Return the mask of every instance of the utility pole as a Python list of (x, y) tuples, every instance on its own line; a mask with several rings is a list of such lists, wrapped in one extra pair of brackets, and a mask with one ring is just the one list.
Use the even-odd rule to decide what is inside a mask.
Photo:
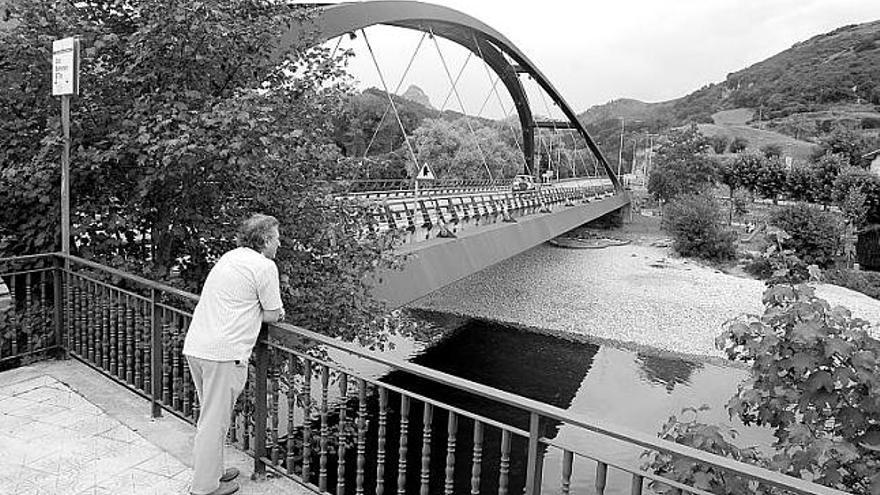
[(625, 122), (625, 118), (621, 116), (621, 129), (620, 136), (619, 151), (617, 173), (618, 178), (621, 174), (622, 166), (622, 158), (624, 138)]

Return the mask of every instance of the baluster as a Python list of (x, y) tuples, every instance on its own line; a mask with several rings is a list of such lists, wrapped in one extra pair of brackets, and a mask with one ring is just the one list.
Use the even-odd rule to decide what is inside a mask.
[(303, 359), (304, 363), (303, 380), (303, 469), (302, 477), (307, 483), (312, 475), (312, 361), (307, 357)]
[(379, 392), (378, 435), (377, 460), (376, 495), (384, 495), (385, 462), (387, 409), (388, 396), (387, 389), (379, 385)]
[(423, 424), (423, 435), (420, 479), (421, 483), (420, 488), (420, 495), (429, 495), (430, 462), (431, 446), (431, 429), (433, 417), (433, 406), (429, 403), (424, 403)]
[(73, 297), (71, 283), (71, 278), (69, 274), (66, 270), (62, 270), (62, 281), (64, 292), (65, 303), (63, 307), (64, 311), (64, 317), (63, 326), (66, 336), (67, 343), (66, 348), (68, 352), (74, 352), (74, 345), (75, 347), (73, 328)]
[[(183, 397), (183, 411), (185, 416), (189, 417), (193, 417), (193, 405), (195, 392), (190, 370), (188, 364), (182, 354), (182, 340), (181, 342), (181, 349), (178, 351), (181, 352), (181, 363), (183, 378), (182, 377)], [(185, 335), (185, 330), (189, 325), (190, 318), (186, 316), (181, 316), (181, 336)]]
[(473, 447), (472, 469), (471, 476), (471, 495), (479, 495), (480, 491), (481, 471), (483, 440), (483, 423), (478, 420), (474, 420)]
[(73, 293), (74, 299), (72, 305), (72, 309), (73, 313), (72, 318), (72, 322), (74, 327), (75, 343), (75, 351), (80, 357), (84, 357), (83, 332), (83, 307), (82, 305), (83, 297), (81, 280), (77, 277), (70, 276), (74, 282)]
[(278, 445), (280, 390), (280, 377), (277, 350), (273, 348), (269, 348), (269, 365), (270, 367), (268, 371), (269, 389), (268, 393), (269, 397), (269, 411), (270, 419), (269, 424), (268, 439), (270, 443), (269, 458), (273, 467), (278, 465), (279, 452)]
[(151, 369), (152, 365), (152, 331), (147, 327), (149, 319), (144, 316), (145, 308), (148, 302), (141, 300), (137, 300), (134, 316), (135, 318), (135, 327), (138, 333), (140, 350), (143, 383), (141, 389), (148, 394), (152, 392), (152, 373)]
[(97, 332), (96, 316), (97, 312), (97, 290), (95, 284), (91, 282), (86, 282), (88, 290), (86, 301), (88, 305), (87, 320), (88, 359), (94, 364), (96, 364), (96, 350), (97, 344), (96, 340)]
[(633, 474), (632, 476), (631, 491), (631, 495), (641, 495), (643, 488), (643, 476), (637, 474)]
[(104, 370), (109, 371), (109, 333), (108, 329), (109, 323), (109, 308), (107, 302), (107, 288), (102, 285), (97, 285), (98, 297), (98, 329), (99, 341), (97, 361)]
[(161, 331), (160, 341), (162, 342), (162, 351), (160, 355), (161, 363), (161, 383), (162, 387), (161, 394), (161, 399), (164, 404), (173, 406), (172, 397), (172, 390), (174, 375), (174, 369), (172, 361), (172, 355), (173, 351), (171, 334), (167, 308), (161, 306), (158, 318)]
[[(296, 397), (296, 391), (295, 386), (297, 358), (292, 354), (286, 354), (285, 358), (287, 365), (287, 381), (288, 385), (286, 394), (288, 411), (286, 422), (286, 429), (287, 433), (286, 440), (286, 452), (285, 467), (288, 474), (294, 474), (294, 456), (295, 452), (294, 432)], [(304, 476), (303, 481), (309, 481)]]
[(339, 420), (338, 424), (337, 467), (337, 495), (344, 495), (345, 491), (345, 466), (346, 441), (345, 428), (347, 408), (348, 380), (348, 376), (345, 372), (340, 372), (340, 381), (339, 385), (340, 391)]
[(172, 374), (173, 378), (172, 385), (172, 398), (175, 410), (182, 412), (184, 411), (184, 371), (186, 367), (184, 361), (182, 353), (183, 337), (183, 330), (182, 315), (176, 311), (171, 314), (172, 318), (171, 337)]
[(304, 414), (303, 439), (303, 458), (302, 477), (304, 481), (309, 482), (311, 475), (311, 457), (312, 453), (311, 444), (311, 382), (312, 372), (310, 359), (304, 358), (303, 404)]
[[(48, 335), (48, 330), (51, 326), (52, 322), (49, 318), (49, 314), (47, 304), (47, 291), (46, 276), (48, 272), (44, 271), (39, 274), (40, 279), (39, 284), (39, 309), (41, 314), (40, 319), (42, 323), (42, 328), (44, 335)], [(32, 338), (31, 351), (35, 350), (33, 346), (39, 343)], [(45, 348), (49, 344), (46, 341), (41, 347)], [(60, 341), (55, 343), (60, 346), (61, 342)]]
[(26, 353), (30, 351), (32, 344), (31, 333), (43, 332), (43, 329), (34, 327), (30, 322), (35, 320), (32, 318), (35, 313), (36, 309), (33, 302), (32, 273), (29, 272), (25, 274), (25, 299), (24, 297), (25, 307), (24, 314), (27, 315), (22, 326), (22, 331), (21, 336), (24, 340), (18, 344), (22, 351)]
[(147, 301), (138, 300), (134, 315), (135, 319), (135, 327), (138, 331), (143, 370), (144, 386), (140, 389), (151, 395), (153, 388), (153, 333), (147, 311)]
[(445, 473), (446, 477), (445, 480), (444, 493), (447, 495), (452, 495), (454, 487), (454, 468), (455, 460), (456, 438), (458, 426), (457, 414), (449, 410), (448, 425), (447, 424), (448, 434), (447, 451)]
[(327, 365), (323, 365), (321, 379), (321, 419), (320, 442), (319, 486), (320, 491), (323, 493), (327, 491), (327, 474), (329, 429), (328, 420), (328, 393), (329, 369)]
[(122, 310), (122, 316), (124, 320), (122, 324), (126, 350), (125, 369), (126, 377), (126, 381), (138, 388), (142, 387), (140, 371), (136, 361), (135, 342), (134, 320), (132, 302), (131, 296), (125, 294), (123, 297), (124, 304)]
[(401, 395), (401, 407), (399, 447), (399, 463), (398, 468), (397, 491), (397, 495), (404, 495), (406, 491), (407, 447), (410, 404), (409, 396)]
[(109, 362), (110, 374), (124, 379), (124, 372), (119, 374), (119, 355), (118, 357), (119, 346), (118, 331), (119, 333), (118, 318), (118, 293), (114, 290), (110, 290), (109, 295), (109, 327), (110, 337)]
[(564, 450), (563, 455), (562, 484), (561, 490), (563, 495), (568, 495), (570, 492), (571, 477), (573, 468), (573, 453), (568, 450)]
[(598, 462), (596, 472), (595, 483), (596, 491), (597, 495), (603, 495), (606, 487), (607, 481), (607, 464), (602, 462)]
[(358, 406), (357, 429), (357, 455), (356, 478), (356, 495), (362, 495), (364, 492), (364, 486), (366, 458), (367, 411), (366, 398), (366, 382), (362, 379), (358, 379)]
[(499, 475), (499, 495), (507, 495), (508, 491), (509, 480), (511, 433), (507, 429), (502, 430), (501, 451)]
[[(241, 428), (243, 449), (246, 451), (250, 450), (251, 446), (252, 426), (247, 410), (241, 409), (240, 414), (242, 424)], [(254, 389), (252, 385), (254, 378), (250, 377), (246, 381), (245, 391), (246, 393), (245, 398), (252, 398), (252, 394)]]
[[(16, 281), (18, 275), (11, 275), (9, 281), (8, 287), (12, 300), (12, 311), (18, 311), (18, 303)], [(18, 340), (19, 328), (15, 327), (12, 333), (10, 342), (11, 346), (11, 356), (15, 356), (19, 353), (18, 344)]]

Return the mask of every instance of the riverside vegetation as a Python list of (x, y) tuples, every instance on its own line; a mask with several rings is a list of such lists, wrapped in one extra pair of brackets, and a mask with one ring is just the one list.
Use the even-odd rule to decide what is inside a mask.
[[(745, 152), (725, 161), (713, 155), (710, 141), (692, 127), (680, 130), (658, 154), (657, 166), (649, 179), (648, 190), (656, 198), (665, 202), (663, 224), (674, 240), (673, 248), (681, 254), (721, 263), (735, 259), (739, 235), (729, 224), (747, 211), (750, 203), (741, 197), (764, 198), (773, 202), (763, 220), (766, 230), (761, 239), (762, 252), (746, 256), (746, 269), (764, 278), (768, 286), (763, 297), (764, 315), (746, 315), (726, 323), (715, 344), (732, 360), (748, 363), (752, 374), (726, 405), (727, 411), (747, 425), (765, 426), (774, 430), (773, 454), (735, 444), (736, 432), (699, 421), (706, 406), (689, 407), (670, 417), (660, 432), (660, 437), (854, 493), (880, 495), (880, 343), (868, 333), (869, 323), (853, 317), (847, 308), (830, 306), (805, 282), (823, 277), (822, 268), (829, 280), (877, 297), (880, 279), (847, 269), (844, 256), (846, 227), (852, 232), (880, 220), (880, 178), (866, 171), (858, 153), (840, 152), (840, 134), (828, 139), (809, 167), (785, 169), (774, 156)], [(777, 493), (773, 487), (758, 486), (719, 470), (714, 470), (674, 456), (646, 454), (646, 467), (671, 478), (711, 492), (727, 494)], [(730, 210), (726, 216), (715, 197), (720, 187), (729, 193)], [(675, 489), (657, 483), (653, 488), (662, 494)], [(793, 204), (775, 205), (780, 199), (794, 200)]]

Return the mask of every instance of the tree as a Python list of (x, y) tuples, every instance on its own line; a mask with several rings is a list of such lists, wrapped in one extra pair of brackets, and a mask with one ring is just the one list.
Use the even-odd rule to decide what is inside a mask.
[[(47, 10), (39, 0), (23, 0), (13, 5), (14, 28), (1, 33), (2, 86), (17, 89), (0, 94), (2, 115), (0, 189), (5, 197), (0, 222), (6, 229), (0, 249), (5, 255), (55, 250), (57, 218), (58, 176), (52, 163), (59, 154), (57, 104), (49, 96), (49, 40), (75, 34), (83, 37), (82, 95), (74, 100), (74, 157), (72, 175), (73, 251), (80, 255), (191, 290), (198, 290), (211, 262), (232, 245), (231, 232), (237, 220), (256, 210), (281, 219), (283, 240), (279, 258), (283, 295), (292, 322), (339, 336), (368, 336), (378, 306), (368, 298), (367, 276), (375, 267), (389, 265), (388, 241), (372, 231), (368, 205), (335, 199), (331, 180), (354, 175), (357, 164), (344, 158), (335, 143), (334, 126), (351, 94), (341, 63), (326, 50), (277, 47), (277, 33), (290, 23), (307, 21), (310, 9), (262, 1), (210, 0), (192, 3), (157, 0), (63, 3)], [(281, 61), (272, 54), (286, 53)]]
[(698, 193), (713, 185), (718, 177), (718, 164), (715, 159), (707, 154), (710, 148), (708, 140), (698, 130), (695, 124), (687, 128), (674, 131), (668, 136), (668, 142), (661, 147), (657, 154), (654, 167), (649, 176), (648, 190), (655, 198), (667, 201), (680, 195)]
[(864, 157), (865, 154), (880, 147), (880, 142), (875, 138), (870, 138), (861, 133), (849, 128), (841, 126), (836, 126), (829, 135), (821, 139), (819, 148), (814, 152), (813, 161), (817, 162), (822, 159), (825, 155), (830, 154), (842, 155), (847, 164), (854, 167), (867, 168), (870, 166), (870, 160)]

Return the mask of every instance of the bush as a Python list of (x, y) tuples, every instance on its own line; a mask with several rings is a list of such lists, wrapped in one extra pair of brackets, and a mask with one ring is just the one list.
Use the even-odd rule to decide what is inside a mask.
[(736, 254), (734, 242), (736, 237), (735, 233), (723, 229), (721, 210), (715, 199), (707, 195), (687, 195), (676, 199), (667, 206), (663, 219), (663, 227), (674, 239), (674, 249), (681, 255), (701, 258), (716, 261), (724, 261), (732, 259)]
[(793, 250), (798, 257), (806, 264), (815, 264), (822, 268), (831, 265), (837, 252), (842, 231), (840, 218), (834, 214), (820, 210), (804, 203), (783, 207), (771, 213), (768, 223), (777, 227), (789, 234), (790, 238), (784, 241), (784, 248)]
[(838, 269), (827, 270), (823, 274), (824, 280), (828, 283), (838, 285), (864, 294), (876, 299), (880, 300), (880, 273)]
[(764, 258), (760, 257), (759, 258), (755, 258), (744, 263), (743, 268), (748, 274), (760, 280), (768, 280), (773, 274), (774, 269), (770, 261)]
[(777, 143), (772, 144), (768, 144), (762, 147), (761, 148), (761, 152), (768, 158), (781, 158), (783, 150), (781, 145)]
[(748, 140), (742, 137), (734, 138), (729, 147), (730, 152), (739, 153), (743, 151), (747, 148), (748, 144)]

